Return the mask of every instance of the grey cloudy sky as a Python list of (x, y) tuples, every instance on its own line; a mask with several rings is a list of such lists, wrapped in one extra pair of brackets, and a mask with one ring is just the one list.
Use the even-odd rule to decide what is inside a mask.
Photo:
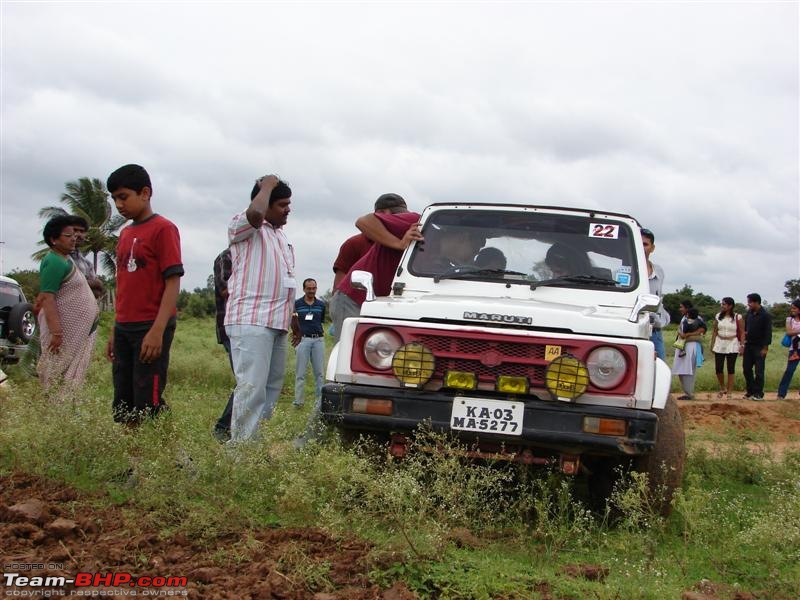
[(2, 151), (1, 164), (3, 269), (36, 268), (30, 258), (41, 232), (38, 208), (56, 204), (66, 181), (86, 176), (104, 179), (115, 168), (130, 161), (146, 166), (154, 181), (153, 208), (175, 222), (181, 231), (187, 289), (205, 285), (214, 256), (226, 245), (226, 221), (247, 205), (254, 177), (277, 171), (293, 188), (293, 211), (285, 231), (296, 248), (299, 277), (316, 277), (323, 291), (332, 285), (331, 265), (341, 242), (354, 232), (353, 223), (385, 191), (401, 193), (414, 210), (439, 201), (488, 201), (588, 207), (631, 214), (657, 234), (655, 260), (666, 269), (668, 292), (687, 284), (716, 297), (759, 291), (767, 302), (783, 301), (784, 281), (800, 276), (800, 227), (797, 2), (264, 3), (36, 3), (3, 1), (2, 10)]

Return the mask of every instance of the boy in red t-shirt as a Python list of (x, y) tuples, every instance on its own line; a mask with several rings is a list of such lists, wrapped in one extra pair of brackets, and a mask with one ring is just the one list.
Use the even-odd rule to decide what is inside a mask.
[(119, 168), (108, 177), (107, 187), (120, 214), (133, 222), (121, 231), (116, 252), (116, 285), (115, 323), (106, 348), (106, 355), (112, 363), (114, 394), (112, 407), (114, 420), (132, 426), (138, 425), (143, 416), (153, 416), (168, 408), (162, 396), (166, 384), (170, 348), (175, 331), (177, 298), (180, 278), (184, 273), (181, 257), (179, 231), (173, 223), (152, 211), (150, 203), (152, 192), (150, 177), (142, 166), (130, 164)]

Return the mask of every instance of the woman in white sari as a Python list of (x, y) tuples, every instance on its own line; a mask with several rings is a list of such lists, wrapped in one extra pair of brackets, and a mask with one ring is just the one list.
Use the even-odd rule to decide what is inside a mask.
[(37, 366), (40, 381), (45, 390), (58, 389), (58, 396), (63, 399), (83, 383), (91, 358), (94, 345), (99, 314), (99, 309), (91, 289), (84, 276), (69, 256), (76, 244), (70, 218), (66, 216), (56, 216), (44, 226), (43, 236), (50, 249), (40, 264), (40, 292), (36, 300), (40, 332), (41, 354)]
[(676, 349), (671, 373), (678, 376), (684, 393), (677, 398), (681, 400), (689, 400), (693, 399), (697, 366), (702, 365), (703, 357), (700, 341), (705, 334), (707, 329), (705, 323), (701, 318), (699, 325), (695, 331), (688, 333), (686, 331), (687, 314), (692, 307), (692, 303), (687, 299), (680, 303), (679, 309), (682, 315), (678, 330), (678, 337), (686, 341), (683, 350)]

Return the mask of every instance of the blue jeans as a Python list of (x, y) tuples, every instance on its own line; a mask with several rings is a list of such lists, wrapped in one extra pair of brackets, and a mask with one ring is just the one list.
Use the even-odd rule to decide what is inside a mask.
[(287, 331), (251, 325), (227, 325), (226, 331), (230, 339), (232, 361), (237, 384), (235, 389), (231, 425), (231, 442), (238, 442), (252, 439), (256, 436), (261, 420), (268, 420), (274, 411), (284, 381), (287, 352)]
[(800, 361), (796, 360), (792, 361), (788, 361), (786, 368), (778, 387), (778, 391), (777, 395), (782, 398), (785, 398), (788, 392), (789, 387), (795, 371)]
[(318, 403), (321, 398), (321, 392), (323, 381), (324, 358), (325, 346), (323, 337), (303, 337), (296, 349), (296, 364), (295, 395), (294, 406), (302, 406), (304, 402), (305, 390), (305, 377), (308, 365), (310, 359), (316, 384), (315, 393), (315, 402)]
[(653, 329), (651, 336), (651, 341), (654, 345), (657, 356), (662, 360), (666, 360), (666, 356), (664, 343), (661, 329)]

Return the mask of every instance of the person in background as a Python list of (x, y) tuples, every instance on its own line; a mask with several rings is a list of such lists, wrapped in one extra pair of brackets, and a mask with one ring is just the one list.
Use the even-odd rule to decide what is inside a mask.
[(63, 400), (81, 386), (85, 378), (94, 347), (99, 316), (99, 309), (85, 276), (70, 258), (76, 242), (71, 216), (56, 216), (47, 222), (43, 231), (44, 242), (51, 248), (40, 263), (40, 290), (35, 303), (39, 306), (38, 321), (40, 330), (41, 352), (37, 365), (37, 373), (44, 389), (57, 391), (58, 398)]
[(507, 265), (507, 259), (501, 250), (493, 247), (484, 247), (475, 255), (474, 262), (475, 266), (486, 269), (505, 270)]
[(184, 272), (181, 260), (180, 239), (177, 227), (164, 217), (153, 212), (151, 202), (153, 190), (149, 174), (140, 165), (128, 164), (108, 175), (107, 186), (118, 212), (133, 222), (121, 231), (116, 251), (116, 288), (115, 321), (106, 349), (106, 355), (111, 362), (114, 387), (113, 412), (114, 420), (132, 427), (138, 425), (144, 416), (154, 416), (169, 408), (162, 397), (167, 381), (170, 350), (176, 327), (176, 308), (180, 279)]
[[(716, 316), (713, 322), (711, 341), (712, 350), (715, 357), (715, 371), (719, 386), (718, 398), (727, 397), (727, 400), (731, 400), (735, 377), (735, 364), (744, 340), (744, 323), (742, 317), (734, 312), (734, 301), (732, 297), (724, 297), (721, 301), (721, 310)], [(723, 369), (727, 363), (727, 385), (724, 379)]]
[(682, 357), (686, 355), (685, 347), (686, 341), (686, 335), (696, 332), (700, 328), (701, 324), (704, 324), (699, 315), (699, 311), (695, 308), (690, 308), (685, 315), (685, 317), (682, 322), (683, 326), (682, 329), (683, 337), (679, 336), (676, 340), (673, 346), (679, 349), (678, 357)]
[(550, 271), (553, 278), (591, 274), (591, 264), (586, 252), (562, 242), (555, 242), (547, 251), (545, 258), (545, 262)]
[[(640, 231), (646, 259), (648, 272), (648, 281), (651, 294), (657, 295), (663, 301), (663, 291), (664, 273), (663, 268), (649, 260), (655, 249), (654, 236), (652, 231), (643, 227)], [(658, 312), (653, 313), (651, 340), (654, 345), (657, 356), (663, 360), (666, 360), (666, 353), (662, 333), (662, 329), (670, 323), (670, 316), (661, 303)]]
[(761, 306), (761, 296), (757, 293), (747, 294), (747, 302), (748, 310), (745, 316), (745, 343), (742, 350), (743, 358), (743, 368), (746, 385), (746, 392), (744, 399), (759, 401), (764, 400), (764, 382), (765, 362), (772, 336), (771, 315)]
[(323, 326), (325, 315), (325, 303), (316, 298), (317, 284), (314, 279), (308, 278), (303, 283), (304, 296), (295, 301), (295, 314), (293, 318), (293, 345), (297, 346), (296, 363), (295, 398), (293, 405), (298, 408), (304, 404), (305, 388), (305, 375), (310, 358), (315, 379), (315, 396), (313, 408), (308, 417), (304, 432), (294, 440), (294, 446), (299, 449), (311, 440), (316, 438), (319, 432), (319, 425), (318, 421), (321, 408), (321, 398), (324, 370), (324, 360), (325, 348)]
[(458, 225), (440, 225), (432, 222), (425, 232), (425, 241), (418, 249), (413, 262), (413, 271), (418, 274), (423, 274), (436, 276), (445, 274), (455, 270), (474, 270), (477, 255), (486, 242), (485, 232), (477, 228)]
[(295, 301), (295, 311), (293, 317), (296, 321), (297, 333), (293, 324), (293, 344), (296, 348), (295, 393), (294, 406), (298, 408), (303, 406), (305, 391), (305, 375), (310, 360), (315, 381), (315, 408), (321, 401), (321, 393), (323, 381), (324, 359), (325, 349), (323, 325), (325, 318), (325, 303), (316, 297), (317, 283), (314, 279), (310, 278), (303, 281), (304, 296)]
[(335, 341), (339, 340), (343, 323), (346, 318), (360, 315), (360, 306), (365, 301), (365, 292), (352, 286), (351, 277), (353, 271), (362, 270), (370, 272), (373, 276), (373, 285), (376, 296), (387, 296), (391, 288), (391, 283), (403, 252), (413, 241), (422, 239), (419, 229), (419, 214), (408, 210), (404, 199), (396, 194), (385, 194), (377, 199), (385, 208), (363, 216), (356, 221), (356, 225), (367, 237), (375, 242), (366, 254), (352, 265), (346, 277), (342, 279), (334, 293), (331, 309)]
[(224, 323), (230, 341), (232, 362), (236, 379), (231, 424), (231, 444), (256, 438), (260, 423), (271, 418), (284, 382), (287, 351), (287, 337), (293, 310), (296, 287), (294, 250), (282, 229), (288, 220), (292, 195), (290, 187), (274, 175), (266, 175), (256, 180), (248, 207), (234, 216), (228, 225), (228, 237), (231, 254), (231, 273), (228, 283), (228, 295)]
[(788, 393), (789, 386), (793, 377), (795, 371), (800, 361), (800, 354), (798, 354), (798, 342), (800, 339), (800, 299), (795, 299), (790, 306), (790, 314), (786, 321), (786, 334), (792, 336), (792, 341), (789, 350), (789, 355), (786, 367), (779, 384), (777, 395), (778, 399), (785, 399)]
[[(372, 240), (363, 233), (358, 233), (347, 239), (341, 246), (333, 265), (334, 279), (332, 288), (333, 293), (328, 306), (331, 316), (335, 313), (336, 300), (338, 300), (336, 292), (341, 282), (347, 275), (354, 264), (369, 251), (373, 244)], [(387, 212), (399, 205), (399, 201), (405, 202), (399, 195), (391, 193), (380, 195), (374, 205), (374, 212)], [(333, 324), (331, 330), (338, 341)]]
[(678, 376), (684, 393), (677, 400), (693, 400), (696, 372), (697, 367), (702, 364), (702, 349), (700, 342), (707, 329), (705, 322), (700, 317), (696, 329), (691, 332), (686, 332), (689, 311), (693, 308), (692, 304), (689, 300), (685, 300), (680, 303), (679, 310), (683, 316), (678, 328), (678, 336), (686, 342), (683, 349), (676, 348), (673, 363), (672, 374)]
[[(228, 294), (228, 288), (227, 284), (231, 273), (231, 256), (230, 249), (226, 248), (214, 259), (213, 269), (216, 321), (215, 325), (217, 342), (223, 346), (228, 356), (232, 372), (233, 366), (231, 355), (230, 340), (225, 330), (224, 320)], [(230, 438), (230, 432), (234, 394), (232, 390), (223, 411), (215, 425), (213, 435), (219, 442), (227, 442)]]
[(78, 215), (69, 215), (72, 223), (75, 236), (75, 248), (70, 255), (76, 265), (84, 275), (92, 291), (95, 298), (100, 298), (103, 294), (105, 290), (102, 282), (96, 274), (93, 262), (80, 249), (85, 243), (88, 230), (88, 224), (85, 218)]

